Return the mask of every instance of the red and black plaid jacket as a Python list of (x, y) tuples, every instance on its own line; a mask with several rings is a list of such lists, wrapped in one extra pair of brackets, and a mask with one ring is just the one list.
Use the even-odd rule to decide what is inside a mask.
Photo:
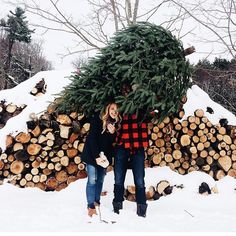
[(136, 115), (134, 114), (129, 116), (128, 115), (124, 115), (121, 123), (121, 127), (119, 131), (118, 130), (117, 141), (117, 145), (123, 145), (124, 148), (127, 148), (131, 150), (131, 151), (136, 149), (140, 147), (148, 147), (149, 143), (148, 136), (147, 124), (144, 122), (139, 123)]

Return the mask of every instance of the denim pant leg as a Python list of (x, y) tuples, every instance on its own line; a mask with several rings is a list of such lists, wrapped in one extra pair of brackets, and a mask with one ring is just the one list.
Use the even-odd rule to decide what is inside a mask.
[(104, 179), (106, 173), (106, 169), (105, 169), (102, 167), (97, 167), (97, 176), (96, 183), (95, 198), (95, 202), (99, 204), (100, 204), (100, 198), (102, 190)]
[(139, 148), (136, 152), (136, 153), (132, 155), (132, 168), (136, 190), (136, 202), (139, 204), (146, 204), (146, 200), (145, 185), (144, 179), (145, 175), (144, 164), (145, 157), (145, 153), (143, 148)]
[(127, 170), (129, 154), (129, 151), (122, 147), (117, 147), (115, 151), (114, 168), (115, 183), (114, 186), (114, 197), (113, 202), (122, 202), (124, 199), (124, 183)]
[(87, 164), (86, 168), (88, 177), (87, 181), (86, 190), (87, 203), (89, 208), (95, 208), (94, 204), (95, 198), (96, 182), (96, 170), (95, 166)]

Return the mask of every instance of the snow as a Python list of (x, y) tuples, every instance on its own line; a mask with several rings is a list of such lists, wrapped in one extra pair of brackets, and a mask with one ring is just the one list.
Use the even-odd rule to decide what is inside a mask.
[[(185, 112), (185, 116), (182, 118), (185, 119), (189, 116), (194, 114), (194, 111), (198, 109), (203, 109), (205, 116), (207, 116), (211, 123), (215, 125), (219, 122), (219, 120), (223, 118), (227, 118), (228, 120), (228, 124), (231, 125), (236, 125), (236, 116), (219, 104), (211, 100), (208, 94), (201, 89), (201, 88), (196, 85), (193, 85), (187, 92), (187, 101), (184, 105), (183, 107)], [(215, 113), (211, 114), (205, 111), (207, 107), (211, 107)]]
[[(7, 134), (15, 135), (20, 132), (27, 132), (26, 121), (30, 120), (29, 116), (32, 113), (39, 115), (43, 113), (47, 108), (50, 102), (54, 101), (55, 95), (59, 93), (63, 88), (71, 82), (70, 77), (73, 72), (66, 70), (61, 71), (60, 70), (56, 71), (46, 71), (37, 73), (36, 75), (25, 81), (21, 83), (17, 86), (11, 89), (4, 90), (0, 91), (0, 101), (5, 99), (7, 104), (11, 103), (19, 106), (24, 104), (28, 106), (18, 115), (8, 120), (6, 124), (0, 131), (0, 146), (4, 152), (5, 149), (5, 138)], [(34, 96), (30, 94), (32, 89), (43, 77), (47, 86), (46, 93), (41, 96)]]
[[(88, 223), (85, 193), (86, 179), (81, 179), (72, 183), (65, 189), (58, 192), (45, 192), (36, 188), (30, 188), (22, 189), (6, 183), (0, 187), (0, 194), (2, 203), (1, 208), (0, 220), (1, 224), (1, 231), (19, 232), (23, 231), (44, 232), (42, 231), (57, 232), (62, 232), (66, 231), (73, 232), (79, 231), (94, 232), (113, 232), (126, 231), (131, 232), (135, 231), (140, 232), (204, 232), (208, 231), (213, 232), (236, 231), (236, 209), (235, 202), (236, 192), (234, 189), (236, 186), (236, 180), (229, 176), (225, 177), (219, 181), (216, 181), (206, 174), (199, 172), (192, 172), (184, 176), (172, 171), (167, 167), (159, 167), (155, 168), (147, 168), (145, 180), (147, 187), (152, 185), (155, 186), (161, 180), (169, 180), (171, 185), (178, 184), (184, 184), (184, 189), (174, 188), (172, 194), (162, 197), (158, 200), (154, 201), (148, 201), (148, 208), (146, 218), (136, 216), (136, 203), (127, 201), (124, 202), (124, 206), (119, 215), (112, 212), (113, 186), (113, 181), (114, 175), (112, 171), (107, 173), (104, 184), (104, 189), (109, 193), (105, 196), (101, 197), (101, 210), (102, 218), (108, 221), (116, 221), (116, 223), (101, 223), (97, 220), (92, 223)], [(198, 188), (202, 182), (208, 183), (210, 187), (217, 185), (219, 193), (207, 195), (199, 195)], [(125, 186), (129, 185), (133, 183), (133, 178), (131, 170), (128, 170), (126, 178)]]
[[(119, 215), (113, 213), (112, 207), (114, 176), (113, 172), (107, 173), (104, 184), (104, 189), (109, 193), (101, 198), (101, 206), (102, 218), (109, 221), (114, 220), (114, 224), (108, 224), (96, 222), (88, 223), (87, 215), (85, 190), (87, 178), (78, 180), (59, 192), (45, 192), (36, 188), (19, 188), (5, 182), (0, 187), (1, 210), (0, 219), (0, 232), (75, 232), (79, 231), (94, 232), (169, 232), (231, 232), (236, 231), (236, 206), (235, 202), (236, 196), (236, 179), (227, 176), (216, 182), (211, 176), (204, 173), (195, 171), (183, 176), (171, 170), (167, 167), (157, 167), (153, 168), (147, 168), (145, 177), (146, 187), (155, 186), (160, 180), (168, 180), (171, 185), (184, 185), (184, 189), (174, 188), (173, 193), (154, 201), (148, 201), (147, 217), (143, 218), (136, 215), (136, 203), (127, 201), (124, 202), (124, 208)], [(4, 151), (5, 145), (5, 136), (10, 133), (14, 135), (21, 131), (26, 131), (26, 122), (29, 118), (29, 113), (41, 114), (58, 93), (69, 83), (72, 72), (68, 71), (53, 71), (41, 72), (12, 89), (0, 91), (0, 99), (17, 105), (26, 104), (27, 106), (20, 114), (10, 119), (4, 128), (0, 130), (0, 145)], [(188, 100), (184, 106), (185, 116), (193, 115), (194, 111), (200, 108), (205, 111), (208, 105), (214, 110), (214, 114), (204, 113), (214, 124), (218, 123), (220, 118), (227, 118), (230, 124), (236, 124), (236, 117), (231, 113), (211, 100), (207, 94), (195, 85), (187, 93)], [(30, 95), (30, 91), (43, 77), (47, 85), (47, 91), (44, 95), (37, 97)], [(210, 188), (217, 186), (219, 193), (206, 196), (198, 194), (198, 188), (202, 182), (208, 183)], [(125, 186), (133, 184), (133, 173), (128, 169)]]

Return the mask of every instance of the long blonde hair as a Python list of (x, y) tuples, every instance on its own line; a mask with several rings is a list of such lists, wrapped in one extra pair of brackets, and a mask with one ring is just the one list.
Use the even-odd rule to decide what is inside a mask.
[[(111, 105), (115, 104), (117, 107), (117, 104), (113, 102), (114, 103), (109, 103), (104, 110), (100, 115), (100, 117), (102, 121), (102, 133), (104, 133), (106, 131), (108, 122), (110, 117), (109, 112), (109, 108), (110, 110)], [(119, 129), (120, 127), (121, 117), (119, 113), (115, 119), (115, 126), (117, 123), (117, 128)]]

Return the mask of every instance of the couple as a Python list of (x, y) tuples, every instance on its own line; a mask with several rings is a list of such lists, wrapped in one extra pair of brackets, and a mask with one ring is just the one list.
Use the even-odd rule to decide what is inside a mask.
[(147, 207), (146, 200), (144, 176), (145, 176), (144, 165), (145, 153), (144, 148), (148, 146), (148, 139), (147, 124), (139, 121), (138, 117), (135, 115), (124, 115), (121, 119), (116, 103), (109, 103), (103, 112), (94, 114), (90, 123), (90, 130), (88, 135), (86, 141), (82, 155), (82, 159), (87, 165), (87, 170), (88, 178), (86, 187), (86, 191), (88, 214), (91, 217), (97, 214), (95, 207), (100, 205), (100, 195), (101, 193), (107, 166), (112, 163), (112, 156), (114, 156), (114, 173), (115, 179), (114, 190), (113, 209), (115, 213), (119, 214), (119, 211), (123, 208), (124, 194), (124, 185), (128, 162), (131, 162), (132, 169), (136, 191), (137, 212), (138, 216), (145, 217)]

